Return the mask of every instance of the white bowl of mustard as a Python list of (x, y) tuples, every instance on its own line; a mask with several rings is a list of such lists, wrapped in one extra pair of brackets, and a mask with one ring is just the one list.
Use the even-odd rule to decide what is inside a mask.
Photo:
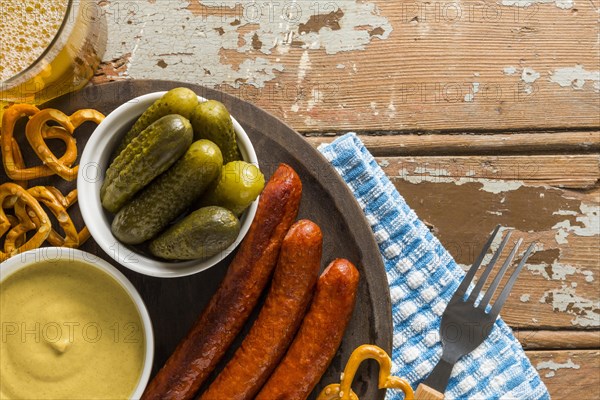
[(141, 297), (125, 276), (104, 260), (92, 254), (73, 249), (49, 247), (29, 251), (13, 257), (2, 263), (0, 270), (0, 325), (3, 329), (0, 344), (0, 399), (140, 399), (149, 379), (154, 355), (154, 341), (151, 320)]

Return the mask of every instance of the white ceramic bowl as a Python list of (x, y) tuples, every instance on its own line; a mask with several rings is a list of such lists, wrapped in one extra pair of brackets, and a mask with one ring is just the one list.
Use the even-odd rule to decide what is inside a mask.
[(153, 363), (154, 353), (154, 338), (151, 320), (145, 305), (141, 297), (135, 288), (127, 278), (113, 266), (101, 258), (95, 255), (75, 249), (54, 247), (44, 247), (25, 252), (12, 257), (2, 263), (2, 268), (0, 268), (0, 282), (4, 281), (10, 275), (29, 266), (42, 261), (50, 261), (54, 262), (62, 259), (72, 261), (79, 261), (88, 265), (92, 268), (96, 268), (113, 277), (128, 294), (137, 307), (138, 313), (142, 322), (145, 341), (145, 351), (144, 362), (141, 375), (137, 385), (131, 397), (133, 399), (139, 399), (142, 395), (148, 383), (150, 376)]
[[(156, 277), (171, 278), (194, 274), (212, 267), (233, 252), (247, 233), (256, 213), (258, 199), (250, 205), (240, 220), (241, 228), (236, 241), (222, 252), (206, 260), (195, 260), (179, 262), (169, 262), (156, 259), (120, 242), (111, 232), (112, 215), (103, 209), (100, 199), (100, 192), (105, 172), (109, 166), (111, 154), (134, 121), (153, 103), (167, 92), (156, 92), (135, 98), (117, 108), (107, 116), (90, 137), (82, 153), (77, 181), (79, 206), (84, 220), (93, 238), (106, 253), (125, 267), (142, 274)], [(258, 160), (253, 146), (241, 125), (232, 117), (238, 144), (244, 160), (258, 166)], [(198, 96), (200, 101), (207, 100)]]

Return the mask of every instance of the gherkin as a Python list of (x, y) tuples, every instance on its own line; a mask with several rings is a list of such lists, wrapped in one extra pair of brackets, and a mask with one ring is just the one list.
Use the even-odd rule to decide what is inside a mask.
[(224, 164), (234, 161), (242, 159), (240, 151), (238, 147), (234, 127), (229, 112), (223, 104), (214, 100), (210, 100), (198, 104), (191, 117), (191, 121), (194, 131), (195, 140), (202, 139), (207, 139), (212, 141), (218, 145), (223, 153)]

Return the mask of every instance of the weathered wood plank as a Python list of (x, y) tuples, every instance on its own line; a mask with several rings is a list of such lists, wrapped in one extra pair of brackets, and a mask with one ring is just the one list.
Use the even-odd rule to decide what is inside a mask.
[[(546, 185), (559, 183), (574, 186), (581, 185), (581, 175), (599, 179), (597, 158), (587, 164), (577, 157), (564, 159), (546, 156), (528, 157), (483, 157), (413, 157), (383, 158), (378, 160), (400, 192), (421, 218), (431, 224), (436, 235), (465, 270), (473, 262), (487, 235), (497, 223), (514, 230), (513, 239), (523, 238), (525, 243), (538, 242), (536, 253), (531, 257), (515, 286), (501, 314), (511, 326), (526, 328), (600, 328), (600, 261), (598, 255), (600, 229), (598, 225), (600, 209), (600, 190), (596, 188), (585, 192), (554, 188)], [(503, 170), (519, 172), (489, 175)]]
[[(496, 134), (428, 134), (424, 135), (404, 134), (397, 132), (389, 132), (382, 136), (360, 135), (360, 139), (374, 156), (470, 155), (531, 154), (583, 153), (600, 151), (600, 131), (586, 132), (576, 131), (547, 133), (527, 132)], [(330, 134), (326, 136), (308, 136), (307, 140), (316, 147), (321, 144), (333, 142), (335, 134)]]
[[(538, 242), (537, 251), (528, 261), (501, 314), (511, 326), (522, 329), (591, 329), (600, 327), (600, 259), (599, 255), (600, 241), (600, 189), (597, 184), (600, 174), (599, 155), (589, 155), (484, 156), (376, 157), (378, 162), (410, 205), (424, 221), (431, 225), (435, 234), (458, 262), (466, 269), (472, 264), (488, 233), (498, 224), (514, 229), (513, 239), (523, 238), (525, 243)], [(586, 189), (576, 190), (554, 187), (553, 185)]]
[(584, 350), (574, 351), (527, 351), (526, 353), (530, 359), (534, 367), (536, 367), (548, 389), (552, 398), (557, 399), (582, 399), (591, 400), (600, 398), (600, 351), (596, 350)]
[[(489, 181), (510, 181), (510, 187), (516, 188), (520, 185), (547, 185), (583, 189), (593, 187), (600, 177), (600, 156), (596, 154), (588, 155), (543, 155), (521, 156), (468, 156), (446, 157), (415, 157), (397, 158), (393, 164), (391, 158), (382, 158), (381, 162), (389, 173), (412, 183), (443, 183), (452, 180), (457, 181), (459, 185), (469, 183), (481, 183), (485, 190), (489, 187), (494, 186), (495, 182)], [(502, 191), (501, 187), (488, 189), (492, 191)]]
[(149, 0), (126, 2), (103, 1), (100, 10), (108, 16), (109, 41), (105, 61), (96, 81), (131, 78), (173, 79), (219, 87), (235, 95), (253, 102), (282, 118), (300, 131), (388, 130), (407, 131), (471, 130), (542, 128), (598, 127), (600, 76), (599, 56), (600, 46), (597, 40), (597, 4), (593, 1), (553, 1), (531, 0), (529, 8), (517, 7), (512, 0), (497, 2), (457, 2), (353, 0), (269, 3), (197, 0), (168, 2)]
[(538, 350), (576, 349), (600, 349), (600, 331), (596, 330), (592, 331), (572, 330), (551, 331), (543, 330), (513, 330), (514, 334), (521, 343), (524, 349), (529, 350)]

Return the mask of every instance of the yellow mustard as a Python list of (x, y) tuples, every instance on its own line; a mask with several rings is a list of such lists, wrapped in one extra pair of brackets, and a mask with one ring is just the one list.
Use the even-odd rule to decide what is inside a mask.
[(10, 275), (0, 284), (0, 399), (126, 399), (130, 397), (138, 383), (144, 363), (145, 341), (142, 322), (134, 302), (116, 280), (106, 273), (83, 262), (62, 260), (55, 262), (46, 261), (29, 266)]

